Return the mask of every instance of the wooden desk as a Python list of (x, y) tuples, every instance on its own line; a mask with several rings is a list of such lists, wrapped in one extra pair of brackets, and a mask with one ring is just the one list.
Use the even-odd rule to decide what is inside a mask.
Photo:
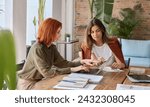
[(127, 72), (128, 74), (128, 70), (124, 70), (124, 72), (101, 72), (103, 73), (99, 74), (103, 76), (102, 82), (101, 80), (100, 85), (99, 83), (95, 89), (96, 90), (115, 90), (116, 89), (116, 85), (118, 84), (122, 84), (123, 82), (126, 78)]
[[(128, 73), (128, 70), (124, 70), (123, 72), (101, 72), (100, 76), (101, 74), (103, 77), (102, 81), (96, 86), (95, 90), (115, 90), (116, 88), (116, 86), (119, 82), (121, 85), (126, 78), (126, 74)], [(58, 83), (64, 76), (67, 76), (65, 75), (59, 75), (57, 76), (53, 77), (55, 78), (51, 78), (44, 80), (43, 80), (37, 83), (36, 84), (33, 89), (44, 90), (53, 90), (53, 89), (52, 87)]]
[[(99, 74), (103, 76), (103, 77), (102, 81), (96, 86), (95, 90), (115, 90), (118, 83), (119, 84), (124, 84), (133, 85), (146, 86), (150, 86), (150, 83), (132, 83), (131, 80), (130, 82), (126, 76), (129, 70), (127, 69), (122, 72), (102, 72)], [(50, 79), (43, 80), (37, 83), (33, 89), (44, 90), (55, 90), (52, 87), (56, 85), (63, 77), (67, 75), (67, 74), (65, 75), (58, 75), (53, 78), (48, 78)], [(145, 73), (148, 74), (150, 74), (150, 68), (146, 68), (146, 69)]]

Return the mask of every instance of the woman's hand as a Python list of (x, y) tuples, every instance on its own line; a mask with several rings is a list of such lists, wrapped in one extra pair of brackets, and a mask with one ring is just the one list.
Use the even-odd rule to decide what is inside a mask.
[(89, 66), (93, 66), (93, 61), (90, 59), (83, 59), (79, 61), (81, 62), (81, 64)]
[(86, 72), (89, 72), (89, 67), (81, 65), (77, 67), (72, 67), (71, 70), (73, 72), (77, 72), (82, 70)]
[(102, 64), (102, 62), (98, 60), (93, 60), (92, 63), (93, 61), (93, 66), (98, 66)]
[(102, 57), (98, 57), (98, 61), (102, 63), (106, 62), (104, 61), (106, 60)]
[(120, 69), (125, 67), (126, 66), (122, 63), (118, 64), (120, 63), (115, 62), (110, 66), (114, 69), (118, 69), (116, 68)]
[(94, 60), (93, 61), (93, 65), (95, 66), (99, 66), (105, 62), (105, 59), (102, 57), (100, 57)]

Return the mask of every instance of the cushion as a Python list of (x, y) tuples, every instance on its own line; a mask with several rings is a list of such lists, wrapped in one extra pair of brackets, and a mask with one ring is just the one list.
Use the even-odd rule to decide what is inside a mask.
[[(136, 57), (130, 57), (130, 62), (130, 66), (135, 66), (146, 67), (150, 67), (150, 58), (146, 58)], [(125, 59), (128, 59), (129, 57), (125, 57)]]
[(122, 45), (122, 49), (124, 56), (128, 56), (143, 57), (149, 57), (150, 59), (150, 40), (134, 40), (122, 39), (121, 41)]

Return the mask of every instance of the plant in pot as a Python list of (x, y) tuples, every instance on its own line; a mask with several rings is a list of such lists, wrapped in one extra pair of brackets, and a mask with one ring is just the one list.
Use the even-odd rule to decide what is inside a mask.
[(65, 36), (65, 40), (66, 42), (70, 42), (70, 34), (67, 34), (66, 32)]
[(16, 61), (15, 46), (14, 39), (12, 33), (8, 30), (0, 30), (0, 90), (3, 89), (8, 89), (12, 90), (16, 89)]
[(120, 20), (119, 18), (112, 18), (108, 26), (108, 29), (107, 30), (110, 35), (114, 35), (120, 38), (130, 39), (132, 36), (133, 31), (135, 28), (139, 23), (139, 21), (137, 17), (137, 11), (139, 11), (140, 10), (141, 12), (141, 4), (139, 4), (135, 6), (134, 7), (133, 9), (129, 8), (125, 8), (120, 10), (120, 14), (121, 16)]

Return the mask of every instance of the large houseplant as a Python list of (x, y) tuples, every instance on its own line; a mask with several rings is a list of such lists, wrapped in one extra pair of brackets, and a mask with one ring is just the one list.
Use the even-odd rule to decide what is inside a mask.
[(91, 16), (91, 18), (94, 18), (95, 17), (99, 19), (106, 25), (109, 23), (112, 16), (112, 12), (113, 8), (114, 0), (87, 0), (89, 1)]
[(141, 12), (141, 5), (139, 4), (135, 6), (134, 6), (133, 10), (132, 8), (125, 8), (120, 10), (120, 12), (121, 18), (112, 18), (108, 26), (108, 30), (107, 28), (109, 34), (112, 35), (118, 36), (119, 38), (123, 38), (128, 39), (132, 37), (132, 34), (134, 29), (139, 23), (139, 21), (137, 17), (137, 14), (140, 10)]
[(12, 33), (8, 30), (0, 30), (0, 90), (3, 89), (4, 89), (4, 87), (12, 90), (16, 89), (16, 61), (15, 46), (13, 37)]

